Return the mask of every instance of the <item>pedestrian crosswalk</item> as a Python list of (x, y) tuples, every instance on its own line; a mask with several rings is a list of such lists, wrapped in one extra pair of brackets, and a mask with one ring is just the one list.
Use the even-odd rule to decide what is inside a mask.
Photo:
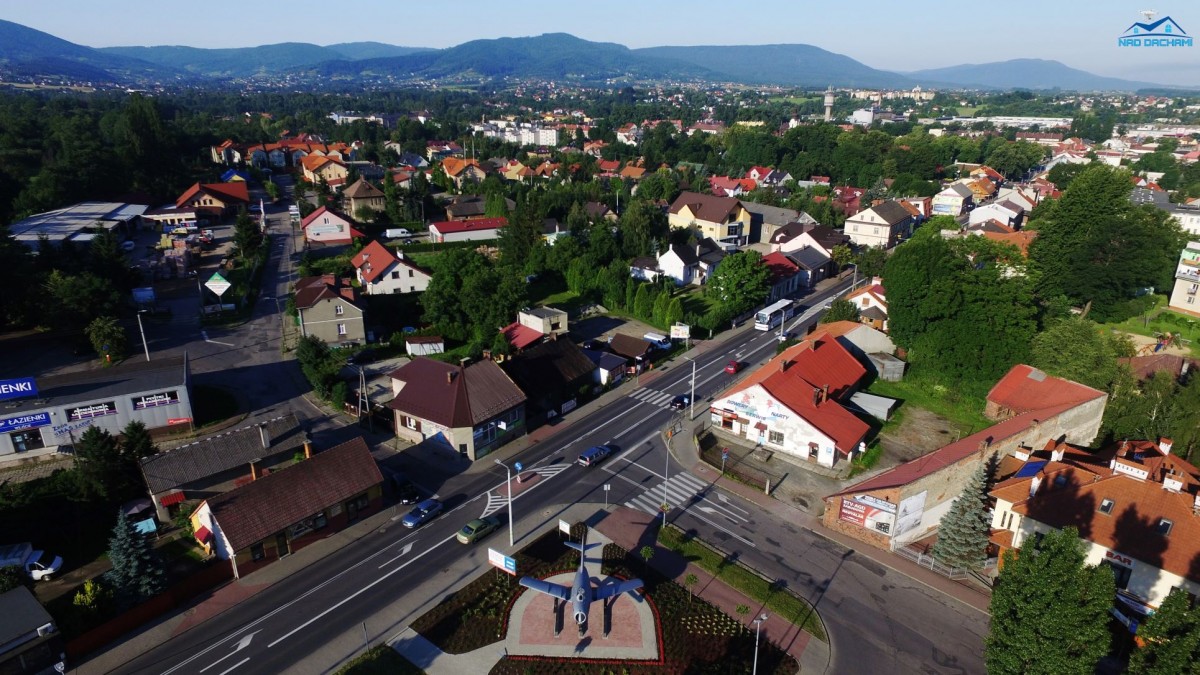
[[(491, 515), (507, 507), (508, 501), (507, 485), (502, 485), (487, 493), (487, 503), (481, 517)], [(561, 463), (523, 470), (521, 474), (526, 480), (536, 474), (544, 478), (549, 478), (569, 468), (572, 464)], [(517, 494), (516, 489), (513, 494)]]
[(675, 397), (672, 394), (643, 387), (635, 390), (629, 394), (629, 396), (643, 402), (663, 408), (669, 408), (669, 403)]
[[(702, 480), (687, 473), (679, 473), (670, 477), (666, 482), (665, 493), (668, 505), (673, 508), (685, 505), (697, 494), (707, 489), (709, 485)], [(626, 502), (625, 506), (652, 514), (658, 514), (664, 499), (664, 488), (662, 482)]]

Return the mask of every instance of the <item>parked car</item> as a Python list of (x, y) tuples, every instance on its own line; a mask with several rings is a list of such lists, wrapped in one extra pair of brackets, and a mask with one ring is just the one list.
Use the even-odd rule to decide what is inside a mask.
[(671, 401), (669, 405), (672, 410), (682, 411), (690, 405), (691, 401), (689, 395), (676, 395)]
[(427, 499), (417, 504), (402, 520), (402, 524), (408, 528), (416, 528), (432, 519), (441, 513), (444, 507), (440, 501), (433, 499)]
[(39, 550), (35, 550), (30, 542), (0, 546), (0, 567), (18, 566), (34, 581), (48, 580), (62, 568), (62, 558), (58, 556), (50, 556)]
[(457, 537), (458, 541), (463, 544), (471, 544), (483, 538), (494, 531), (499, 528), (501, 522), (499, 518), (493, 515), (473, 520), (466, 525), (458, 532)]
[(577, 461), (581, 466), (588, 467), (595, 465), (610, 455), (613, 451), (612, 447), (604, 445), (601, 445), (592, 447), (580, 454)]
[(135, 250), (136, 246), (136, 241), (128, 240), (121, 243), (121, 249), (127, 252), (131, 252)]
[(421, 494), (417, 487), (411, 481), (401, 474), (396, 474), (393, 478), (393, 485), (396, 492), (398, 503), (405, 505), (414, 504), (421, 500)]
[(407, 238), (413, 236), (411, 232), (404, 228), (394, 228), (385, 230), (385, 236), (390, 239), (403, 238)]
[(735, 360), (730, 360), (724, 369), (724, 372), (731, 374), (737, 374), (741, 369), (742, 365), (739, 361)]

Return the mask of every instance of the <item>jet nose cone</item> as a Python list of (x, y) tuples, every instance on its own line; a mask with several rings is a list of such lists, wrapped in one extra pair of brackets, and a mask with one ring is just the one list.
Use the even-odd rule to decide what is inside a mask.
[(573, 614), (577, 624), (582, 625), (586, 622), (587, 617), (586, 613), (582, 612), (577, 612)]

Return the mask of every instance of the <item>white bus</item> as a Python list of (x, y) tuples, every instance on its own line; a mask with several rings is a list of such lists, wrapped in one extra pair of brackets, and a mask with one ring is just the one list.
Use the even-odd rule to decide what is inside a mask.
[(781, 322), (786, 320), (792, 316), (794, 309), (794, 304), (792, 300), (783, 299), (765, 307), (755, 314), (755, 329), (761, 331), (766, 331), (771, 330), (779, 326)]

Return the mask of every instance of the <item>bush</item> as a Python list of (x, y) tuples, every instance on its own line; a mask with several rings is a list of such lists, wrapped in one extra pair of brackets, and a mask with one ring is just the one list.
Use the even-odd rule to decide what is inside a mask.
[(23, 571), (20, 566), (13, 565), (0, 568), (0, 595), (21, 586), (29, 586), (29, 580), (27, 576)]

